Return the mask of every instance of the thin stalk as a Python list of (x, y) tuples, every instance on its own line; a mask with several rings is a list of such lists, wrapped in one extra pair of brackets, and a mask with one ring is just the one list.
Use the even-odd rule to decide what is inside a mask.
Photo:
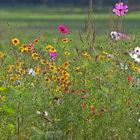
[(118, 17), (118, 31), (121, 32), (122, 32), (122, 17)]

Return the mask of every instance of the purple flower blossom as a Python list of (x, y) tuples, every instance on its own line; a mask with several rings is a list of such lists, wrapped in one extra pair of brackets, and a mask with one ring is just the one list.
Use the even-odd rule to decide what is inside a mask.
[(118, 32), (118, 34), (122, 40), (127, 41), (131, 41), (131, 37), (130, 36), (120, 32)]
[(69, 32), (69, 30), (67, 26), (63, 25), (59, 25), (57, 28), (60, 33), (63, 34), (68, 34)]
[(55, 60), (57, 56), (57, 52), (49, 52), (49, 54), (52, 60)]
[(118, 17), (119, 15), (119, 17), (124, 15), (124, 14), (128, 12), (128, 6), (123, 3), (124, 2), (118, 2), (120, 3), (116, 3), (115, 8), (114, 6), (113, 11)]

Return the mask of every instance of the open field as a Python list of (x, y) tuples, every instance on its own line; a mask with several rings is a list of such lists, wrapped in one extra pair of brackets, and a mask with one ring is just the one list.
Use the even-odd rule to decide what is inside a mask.
[[(135, 48), (140, 42), (140, 12), (130, 12), (123, 17), (123, 31), (131, 36), (129, 40), (122, 39), (116, 40), (111, 39), (110, 34), (110, 30), (109, 17), (108, 13), (95, 13), (93, 19), (95, 24), (96, 34), (90, 40), (87, 36), (88, 32), (84, 32), (84, 23), (87, 12), (86, 8), (59, 8), (37, 7), (25, 7), (8, 8), (4, 7), (0, 7), (0, 140), (139, 140), (140, 136), (140, 69), (139, 62), (133, 62), (140, 57), (132, 59), (129, 54), (134, 48), (138, 57), (140, 53), (140, 48)], [(58, 25), (62, 24), (67, 25), (66, 34), (62, 30), (58, 30)], [(117, 19), (116, 15), (112, 15), (116, 25)], [(91, 38), (92, 33), (88, 34)]]
[[(45, 34), (45, 33), (55, 29), (58, 24), (62, 24), (62, 23), (67, 25), (71, 28), (71, 32), (74, 32), (83, 31), (84, 27), (84, 21), (87, 14), (87, 12), (86, 8), (58, 8), (38, 7), (24, 8), (26, 7), (21, 7), (19, 8), (1, 8), (0, 11), (0, 28), (3, 33), (17, 35), (23, 34), (27, 37), (32, 31), (32, 35), (35, 35), (41, 32), (41, 34)], [(129, 14), (125, 15), (123, 23), (125, 25), (123, 30), (127, 33), (133, 33), (137, 32), (137, 34), (140, 30), (139, 28), (140, 22), (140, 13), (138, 12), (130, 12)], [(103, 35), (109, 33), (109, 16), (107, 12), (103, 13), (95, 13), (94, 16), (94, 21), (96, 26), (96, 30), (97, 34)], [(116, 16), (114, 14), (112, 19), (117, 20)]]

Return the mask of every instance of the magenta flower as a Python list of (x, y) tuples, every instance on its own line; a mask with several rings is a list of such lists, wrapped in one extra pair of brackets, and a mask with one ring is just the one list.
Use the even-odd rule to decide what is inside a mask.
[(52, 60), (55, 60), (57, 56), (57, 52), (49, 52), (49, 54)]
[(124, 15), (124, 14), (128, 12), (128, 6), (123, 3), (124, 2), (118, 2), (120, 3), (116, 3), (115, 8), (114, 6), (113, 11), (118, 17), (119, 15), (119, 17)]
[(57, 28), (60, 33), (63, 34), (68, 34), (69, 32), (69, 30), (67, 26), (63, 25), (59, 25)]

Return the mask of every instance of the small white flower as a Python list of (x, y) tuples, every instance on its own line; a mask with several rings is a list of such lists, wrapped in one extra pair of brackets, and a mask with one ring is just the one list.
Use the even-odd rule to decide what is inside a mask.
[(108, 58), (112, 58), (113, 60), (114, 56), (112, 54), (108, 54)]
[(128, 53), (130, 54), (131, 58), (135, 59), (138, 58), (138, 55), (133, 52)]
[(112, 31), (110, 34), (112, 39), (116, 40), (117, 41), (121, 39), (120, 35), (115, 31)]
[(129, 55), (132, 56), (130, 57), (134, 59), (134, 61), (140, 63), (140, 61), (139, 54), (135, 53), (136, 50), (129, 53)]
[(29, 69), (28, 70), (28, 74), (34, 76), (35, 76), (35, 70), (34, 72), (33, 68)]
[(136, 63), (137, 62), (140, 63), (140, 57), (139, 59), (138, 57), (134, 59)]
[(118, 35), (117, 34), (115, 40), (117, 41), (121, 39), (122, 38)]
[(138, 122), (140, 122), (140, 118), (139, 117)]
[(139, 57), (140, 55), (140, 48), (138, 47), (137, 46), (134, 50), (134, 53), (138, 55)]
[(47, 118), (48, 115), (48, 112), (46, 111), (45, 110), (44, 114)]
[(35, 112), (39, 115), (41, 115), (41, 112), (39, 111)]
[(120, 63), (120, 67), (123, 71), (123, 69), (126, 70), (128, 69), (128, 66), (126, 64)]

